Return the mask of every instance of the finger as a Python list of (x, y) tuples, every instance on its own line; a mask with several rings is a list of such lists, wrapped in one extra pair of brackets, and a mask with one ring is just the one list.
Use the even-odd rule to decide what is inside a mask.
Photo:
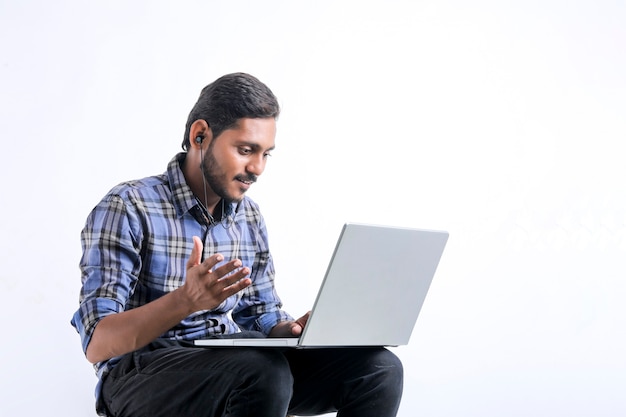
[(212, 268), (216, 266), (216, 265), (224, 260), (224, 256), (218, 253), (211, 256), (206, 259), (202, 262), (202, 266), (205, 270), (205, 272), (210, 273), (214, 272)]
[(238, 280), (232, 284), (224, 288), (223, 292), (229, 297), (239, 292), (249, 286), (252, 282), (250, 278), (245, 277)]
[(304, 325), (301, 325), (299, 322), (295, 321), (297, 322), (293, 322), (290, 327), (290, 331), (292, 336), (300, 336), (304, 328)]
[[(249, 275), (250, 271), (248, 267), (244, 267), (220, 277), (217, 281), (225, 288), (235, 284)], [(217, 269), (215, 272), (218, 273)], [(221, 270), (223, 268), (218, 268)], [(222, 272), (224, 271), (219, 271)]]
[(307, 321), (307, 318), (302, 317), (295, 321), (295, 325), (296, 324), (303, 329), (306, 325)]
[(203, 250), (203, 246), (202, 242), (199, 237), (193, 235), (193, 245), (191, 253), (189, 258), (187, 262), (186, 268), (189, 269), (201, 263), (202, 252)]
[[(227, 276), (234, 271), (242, 267), (242, 261), (238, 259), (234, 259), (214, 269), (213, 271), (219, 279)], [(241, 277), (249, 274), (249, 270), (250, 269), (246, 268), (247, 273)]]
[(296, 323), (300, 325), (303, 329), (306, 324), (307, 323), (311, 312), (309, 310), (307, 313), (298, 319), (297, 318)]
[(231, 284), (227, 286), (222, 289), (220, 299), (226, 299), (236, 294), (244, 289), (249, 286), (252, 282), (250, 278), (242, 278)]

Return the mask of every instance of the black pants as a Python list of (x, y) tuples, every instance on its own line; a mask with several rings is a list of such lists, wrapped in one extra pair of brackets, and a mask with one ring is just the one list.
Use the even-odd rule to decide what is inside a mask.
[(181, 342), (159, 340), (144, 348), (124, 356), (104, 380), (101, 397), (110, 416), (222, 417), (227, 416), (283, 417), (287, 414), (315, 415), (338, 411), (337, 417), (383, 417), (396, 415), (402, 393), (403, 373), (401, 362), (394, 354), (383, 348), (296, 349), (258, 348), (204, 348)]

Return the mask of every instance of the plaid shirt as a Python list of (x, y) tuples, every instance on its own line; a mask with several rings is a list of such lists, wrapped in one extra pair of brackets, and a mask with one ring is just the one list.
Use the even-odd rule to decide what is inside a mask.
[[(81, 336), (83, 350), (86, 351), (95, 327), (103, 317), (144, 305), (181, 286), (185, 282), (186, 264), (193, 246), (192, 236), (199, 236), (204, 242), (204, 258), (216, 253), (224, 254), (224, 262), (238, 257), (251, 271), (252, 285), (236, 295), (230, 297), (215, 309), (196, 312), (165, 333), (164, 338), (190, 340), (237, 332), (241, 329), (258, 331), (268, 334), (272, 327), (280, 321), (293, 319), (280, 309), (282, 305), (274, 286), (274, 266), (269, 250), (265, 223), (255, 202), (246, 197), (239, 203), (225, 206), (224, 220), (212, 226), (184, 178), (180, 165), (187, 154), (181, 153), (172, 159), (164, 174), (121, 184), (113, 188), (90, 213), (81, 235), (83, 254), (80, 263), (82, 282), (79, 307), (71, 321)], [(100, 378), (117, 362), (116, 358), (95, 365)]]

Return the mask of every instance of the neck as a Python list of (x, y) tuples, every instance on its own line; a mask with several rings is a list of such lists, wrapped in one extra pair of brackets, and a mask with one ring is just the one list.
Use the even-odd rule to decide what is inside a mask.
[(183, 163), (182, 170), (186, 182), (195, 196), (202, 204), (208, 212), (209, 214), (213, 215), (220, 201), (220, 197), (214, 193), (212, 189), (206, 183), (200, 164), (196, 164), (190, 161), (192, 155), (188, 154)]

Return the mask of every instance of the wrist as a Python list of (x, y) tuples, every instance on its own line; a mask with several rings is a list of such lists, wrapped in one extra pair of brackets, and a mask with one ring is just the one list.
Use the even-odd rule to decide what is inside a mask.
[(184, 287), (180, 287), (175, 290), (169, 293), (172, 300), (174, 310), (179, 312), (184, 318), (201, 309), (195, 309), (193, 303), (191, 299), (186, 293)]

